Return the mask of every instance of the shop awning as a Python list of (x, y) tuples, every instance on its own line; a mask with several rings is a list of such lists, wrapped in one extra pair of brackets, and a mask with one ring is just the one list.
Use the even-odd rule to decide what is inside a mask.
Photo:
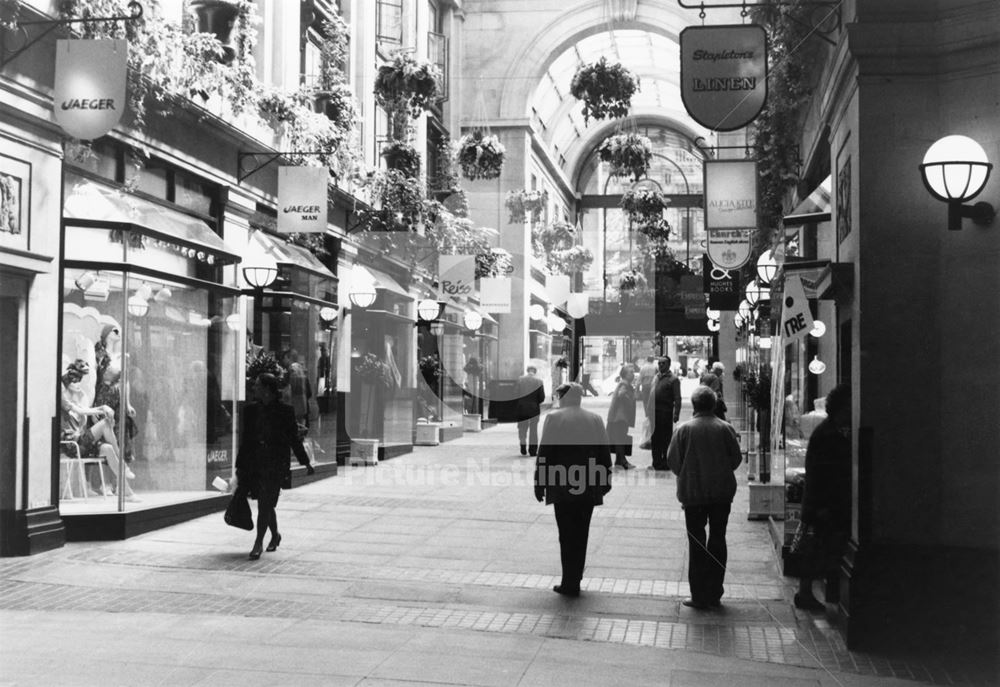
[(256, 242), (266, 253), (272, 257), (278, 265), (287, 265), (314, 273), (324, 278), (337, 280), (336, 276), (306, 248), (286, 242), (279, 238), (269, 235), (262, 231), (257, 231), (252, 234), (251, 240)]
[(71, 225), (75, 219), (78, 224), (99, 225), (136, 231), (151, 237), (209, 253), (224, 262), (237, 262), (241, 260), (239, 252), (233, 249), (204, 222), (196, 218), (145, 199), (118, 191), (73, 175), (67, 175), (67, 193), (63, 206), (63, 217)]
[(831, 176), (827, 176), (825, 180), (811, 192), (807, 198), (797, 205), (791, 213), (783, 218), (783, 222), (786, 227), (829, 221), (831, 217)]
[(372, 267), (355, 264), (352, 269), (355, 273), (368, 278), (375, 284), (376, 288), (386, 290), (408, 299), (413, 299), (413, 296), (389, 275)]

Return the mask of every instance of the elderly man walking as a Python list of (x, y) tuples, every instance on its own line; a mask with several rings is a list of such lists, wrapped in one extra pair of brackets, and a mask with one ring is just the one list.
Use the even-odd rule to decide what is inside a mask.
[(603, 504), (603, 498), (611, 489), (611, 464), (608, 437), (600, 416), (579, 407), (585, 391), (579, 384), (571, 383), (559, 386), (555, 392), (560, 401), (560, 408), (546, 416), (538, 451), (534, 481), (534, 493), (537, 500), (553, 506), (558, 529), (562, 568), (562, 581), (552, 589), (559, 594), (574, 597), (579, 595), (585, 564), (590, 524), (594, 507)]
[[(693, 418), (676, 429), (667, 450), (667, 464), (677, 476), (677, 497), (683, 507), (689, 543), (689, 584), (692, 598), (683, 605), (697, 609), (706, 609), (720, 606), (727, 558), (726, 530), (732, 502), (737, 488), (734, 472), (743, 460), (734, 427), (714, 416), (716, 394), (707, 386), (699, 386), (692, 394)], [(710, 531), (706, 540), (706, 523)]]
[(669, 470), (666, 460), (666, 454), (673, 430), (673, 425), (678, 421), (681, 407), (681, 396), (680, 381), (671, 371), (671, 358), (662, 357), (657, 360), (659, 372), (654, 378), (648, 399), (646, 414), (652, 425), (652, 464), (650, 469), (661, 471)]

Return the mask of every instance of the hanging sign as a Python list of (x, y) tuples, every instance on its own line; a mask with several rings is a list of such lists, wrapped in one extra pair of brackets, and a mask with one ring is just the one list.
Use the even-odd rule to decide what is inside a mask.
[(696, 275), (685, 275), (681, 277), (679, 287), (681, 304), (683, 304), (686, 319), (705, 319), (706, 304), (702, 278)]
[(492, 313), (507, 314), (511, 312), (511, 277), (496, 277), (494, 278), (480, 278), (480, 298), (481, 308), (487, 312)]
[(87, 141), (96, 139), (108, 133), (120, 120), (126, 108), (126, 86), (128, 43), (123, 39), (109, 40), (57, 39), (54, 87), (54, 116), (57, 124), (70, 136)]
[(707, 255), (703, 255), (703, 268), (704, 290), (709, 295), (708, 306), (716, 310), (737, 310), (739, 303), (743, 296), (740, 286), (739, 272), (721, 268), (714, 265)]
[(757, 227), (757, 175), (756, 162), (752, 160), (706, 160), (703, 165), (704, 173), (705, 223), (707, 228), (720, 229), (748, 229)]
[(570, 293), (570, 277), (567, 275), (550, 275), (546, 277), (546, 288), (549, 298), (550, 303), (556, 306), (561, 305), (567, 301)]
[(782, 312), (780, 322), (780, 334), (785, 344), (798, 340), (808, 335), (814, 324), (809, 305), (799, 276), (787, 276), (785, 282), (782, 303)]
[(713, 265), (728, 273), (739, 268), (748, 262), (751, 254), (753, 241), (753, 229), (707, 229), (707, 254)]
[(326, 168), (305, 166), (280, 166), (278, 170), (278, 208), (277, 229), (278, 233), (321, 233), (327, 230), (328, 184), (329, 173)]
[(684, 106), (692, 118), (700, 124), (714, 131), (731, 131), (744, 127), (757, 117), (766, 101), (767, 91), (767, 42), (765, 30), (759, 25), (724, 25), (720, 26), (698, 26), (685, 28), (680, 35), (681, 93)]
[(440, 300), (454, 300), (460, 297), (472, 295), (474, 290), (475, 282), (476, 255), (440, 255), (439, 259), (438, 274)]

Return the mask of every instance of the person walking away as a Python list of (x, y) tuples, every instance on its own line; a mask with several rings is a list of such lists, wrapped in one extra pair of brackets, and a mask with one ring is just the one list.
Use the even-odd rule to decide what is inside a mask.
[(557, 387), (556, 394), (560, 401), (560, 407), (548, 415), (543, 427), (534, 476), (534, 495), (538, 501), (553, 505), (559, 536), (562, 576), (560, 584), (553, 587), (554, 592), (573, 597), (579, 595), (585, 565), (590, 523), (594, 507), (603, 504), (603, 498), (611, 489), (611, 465), (608, 439), (604, 424), (599, 416), (580, 407), (585, 392), (580, 384), (570, 383)]
[(710, 368), (706, 368), (700, 377), (699, 383), (709, 387), (715, 392), (716, 396), (715, 414), (719, 419), (726, 420), (726, 414), (727, 408), (723, 399), (723, 380), (725, 368), (721, 362), (714, 362)]
[(636, 406), (635, 390), (633, 384), (635, 373), (631, 365), (626, 364), (622, 368), (620, 374), (620, 380), (613, 394), (607, 417), (607, 431), (611, 447), (616, 456), (615, 466), (621, 467), (627, 470), (636, 467), (626, 459), (630, 453), (632, 439), (628, 434), (628, 429), (635, 426)]
[(809, 439), (805, 460), (805, 478), (800, 527), (811, 529), (816, 540), (811, 560), (801, 559), (802, 569), (798, 593), (794, 596), (794, 605), (802, 610), (821, 611), (826, 608), (815, 596), (812, 589), (814, 577), (824, 577), (835, 570), (849, 537), (851, 522), (851, 390), (849, 385), (841, 384), (830, 391), (826, 398), (827, 417), (816, 427)]
[(734, 472), (740, 465), (742, 457), (736, 432), (732, 426), (714, 416), (715, 393), (707, 386), (698, 386), (692, 394), (693, 417), (674, 432), (667, 451), (667, 461), (671, 470), (677, 475), (677, 497), (683, 508), (689, 544), (689, 567), (688, 576), (691, 598), (682, 604), (697, 609), (706, 609), (720, 606), (727, 558), (726, 530), (732, 502), (738, 487)]
[(258, 376), (253, 385), (256, 402), (248, 404), (244, 410), (240, 444), (236, 462), (238, 489), (245, 489), (251, 498), (256, 499), (258, 504), (258, 515), (255, 541), (249, 556), (250, 561), (261, 557), (264, 534), (270, 529), (271, 538), (266, 550), (271, 552), (277, 549), (282, 539), (278, 529), (275, 510), (281, 488), (289, 488), (291, 477), (290, 459), (293, 452), (300, 464), (308, 466), (309, 460), (298, 433), (293, 408), (280, 400), (277, 378), (267, 372)]
[(652, 464), (651, 469), (659, 471), (669, 470), (666, 460), (666, 455), (673, 430), (673, 424), (679, 420), (681, 401), (680, 381), (671, 371), (671, 358), (662, 356), (658, 361), (658, 372), (653, 381), (646, 405), (646, 415), (653, 427), (651, 439), (652, 449)]
[(541, 410), (541, 404), (545, 402), (545, 395), (543, 382), (535, 376), (537, 372), (537, 368), (533, 366), (527, 366), (525, 374), (519, 377), (517, 388), (518, 399), (516, 407), (518, 423), (517, 424), (521, 455), (536, 456), (538, 443), (538, 420)]

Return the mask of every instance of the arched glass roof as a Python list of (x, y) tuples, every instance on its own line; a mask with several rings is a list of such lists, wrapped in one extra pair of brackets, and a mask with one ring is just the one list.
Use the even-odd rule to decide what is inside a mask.
[(575, 146), (586, 137), (587, 130), (604, 122), (584, 122), (581, 103), (569, 93), (572, 78), (581, 65), (594, 62), (604, 55), (610, 62), (617, 62), (640, 78), (640, 86), (632, 101), (632, 112), (655, 111), (682, 121), (689, 121), (681, 100), (679, 86), (679, 51), (677, 43), (662, 35), (642, 30), (611, 30), (581, 39), (554, 59), (538, 84), (530, 101), (528, 115), (532, 118), (554, 158), (563, 166)]

